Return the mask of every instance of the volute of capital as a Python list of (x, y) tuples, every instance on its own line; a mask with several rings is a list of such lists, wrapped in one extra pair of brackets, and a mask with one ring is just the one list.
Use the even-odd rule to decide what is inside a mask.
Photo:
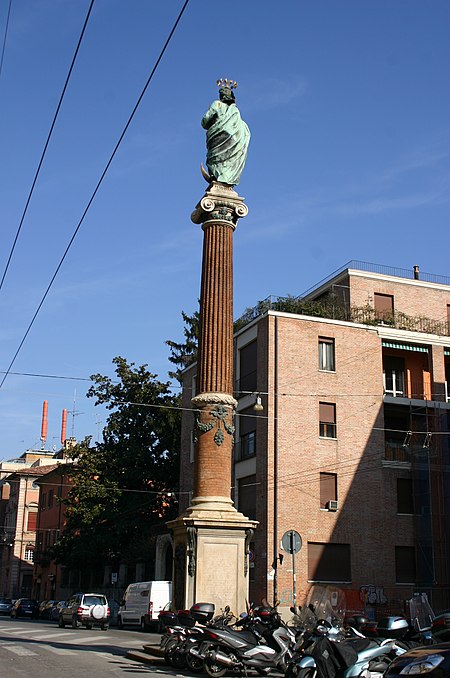
[(239, 218), (244, 218), (248, 213), (248, 208), (244, 203), (244, 198), (240, 197), (231, 187), (217, 182), (213, 182), (208, 189), (203, 197), (197, 205), (191, 216), (191, 220), (197, 224), (203, 224), (220, 223), (229, 225), (234, 229)]

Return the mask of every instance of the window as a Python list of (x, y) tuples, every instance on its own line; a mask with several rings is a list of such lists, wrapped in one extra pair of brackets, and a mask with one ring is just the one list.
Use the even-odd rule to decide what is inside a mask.
[(25, 549), (24, 556), (24, 560), (28, 562), (33, 562), (34, 558), (34, 550), (32, 549)]
[(390, 356), (385, 356), (383, 360), (383, 370), (384, 388), (386, 395), (390, 395), (396, 397), (401, 397), (405, 395), (405, 362), (403, 358), (401, 358)]
[(334, 403), (329, 403), (319, 402), (319, 433), (320, 437), (335, 439), (337, 437), (336, 424), (336, 407)]
[(27, 530), (28, 532), (32, 531), (36, 531), (37, 521), (37, 511), (28, 511), (27, 526)]
[(254, 456), (256, 453), (256, 425), (257, 415), (253, 408), (248, 408), (239, 412), (239, 446), (237, 458), (239, 460)]
[(374, 301), (375, 315), (377, 319), (383, 322), (387, 323), (392, 322), (394, 313), (394, 299), (393, 295), (390, 295), (378, 293), (374, 293)]
[(53, 502), (54, 490), (52, 489), (48, 491), (48, 508), (52, 508), (53, 504)]
[(256, 520), (256, 476), (255, 474), (238, 479), (237, 483), (238, 485), (238, 507), (239, 511), (252, 520)]
[(41, 510), (45, 510), (46, 506), (47, 498), (47, 494), (45, 493), (44, 492), (41, 496)]
[(335, 372), (335, 340), (331, 338), (319, 337), (318, 343), (319, 355), (319, 370)]
[(350, 544), (316, 543), (308, 542), (308, 578), (310, 581), (351, 583), (351, 553)]
[(404, 478), (397, 478), (397, 512), (404, 514), (414, 514), (413, 488), (412, 479)]
[(320, 473), (320, 508), (324, 509), (328, 508), (329, 501), (337, 501), (337, 475), (333, 473), (327, 473), (323, 472), (325, 473)]
[(396, 583), (403, 583), (414, 584), (416, 580), (415, 548), (408, 546), (395, 546), (395, 565)]
[(253, 392), (257, 390), (257, 341), (255, 340), (250, 343), (239, 350), (239, 386), (237, 390), (244, 394), (249, 392)]

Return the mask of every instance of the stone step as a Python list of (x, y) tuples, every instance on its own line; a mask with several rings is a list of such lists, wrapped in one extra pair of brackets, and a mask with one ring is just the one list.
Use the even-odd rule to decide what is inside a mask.
[(163, 657), (159, 655), (154, 655), (146, 651), (145, 649), (141, 650), (137, 650), (133, 649), (128, 651), (125, 656), (129, 659), (143, 663), (149, 665), (160, 666), (164, 661)]

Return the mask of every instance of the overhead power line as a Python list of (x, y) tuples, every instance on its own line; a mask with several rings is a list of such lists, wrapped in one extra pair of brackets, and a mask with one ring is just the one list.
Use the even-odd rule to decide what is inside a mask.
[(28, 196), (16, 234), (14, 239), (0, 284), (1, 291), (18, 239), (22, 227), (40, 172), (55, 125), (65, 94), (76, 60), (94, 2), (94, 0), (91, 0), (90, 4), (83, 26), (71, 63), (66, 79), (53, 119), (47, 138)]
[(111, 164), (124, 137), (131, 123), (138, 108), (166, 50), (188, 4), (190, 0), (185, 0), (182, 8), (174, 24), (154, 66), (142, 90), (121, 134), (93, 192), (65, 250), (55, 271), (39, 304), (17, 349), (0, 383), (0, 389), (1, 389), (40, 311), (51, 288), (66, 257), (90, 208)]
[(6, 21), (3, 41), (1, 54), (0, 65), (0, 77), (1, 75), (3, 66), (4, 56), (8, 31), (10, 16), (11, 10), (12, 0), (9, 0), (9, 4), (8, 9)]

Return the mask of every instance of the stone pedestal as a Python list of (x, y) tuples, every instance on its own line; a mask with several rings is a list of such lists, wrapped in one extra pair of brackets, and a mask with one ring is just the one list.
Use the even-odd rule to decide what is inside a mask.
[(238, 219), (247, 215), (248, 209), (239, 195), (228, 185), (213, 182), (191, 216), (193, 223), (201, 224), (204, 232), (200, 308), (199, 345), (197, 367), (197, 394), (191, 401), (196, 412), (195, 431), (194, 490), (192, 502), (183, 515), (168, 524), (174, 535), (174, 560), (173, 603), (175, 608), (188, 608), (195, 602), (213, 602), (218, 610), (228, 604), (236, 615), (243, 611), (248, 594), (248, 556), (250, 541), (257, 523), (248, 519), (234, 508), (231, 498), (233, 436), (235, 411), (237, 403), (233, 397), (233, 295), (232, 238)]

